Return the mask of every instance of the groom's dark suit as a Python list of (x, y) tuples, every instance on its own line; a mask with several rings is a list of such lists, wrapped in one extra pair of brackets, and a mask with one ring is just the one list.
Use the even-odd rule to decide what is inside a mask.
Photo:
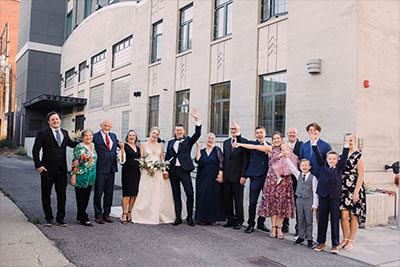
[[(193, 212), (193, 208), (194, 196), (193, 187), (191, 179), (190, 174), (194, 169), (194, 167), (191, 156), (191, 151), (193, 146), (199, 138), (201, 134), (201, 125), (196, 125), (195, 129), (195, 133), (190, 137), (186, 136), (179, 140), (175, 138), (169, 141), (167, 147), (166, 155), (165, 160), (170, 160), (169, 171), (169, 175), (173, 194), (175, 209), (176, 217), (177, 219), (181, 218), (181, 212), (182, 208), (180, 182), (182, 182), (187, 199), (187, 216), (192, 218)], [(176, 141), (179, 144), (175, 145)], [(178, 148), (176, 152), (176, 147)]]

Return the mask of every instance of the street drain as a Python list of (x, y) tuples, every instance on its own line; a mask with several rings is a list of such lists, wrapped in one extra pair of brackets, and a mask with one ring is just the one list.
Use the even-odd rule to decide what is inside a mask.
[(245, 261), (255, 265), (258, 266), (275, 267), (282, 267), (286, 266), (282, 264), (267, 258), (262, 256), (258, 257), (245, 259)]

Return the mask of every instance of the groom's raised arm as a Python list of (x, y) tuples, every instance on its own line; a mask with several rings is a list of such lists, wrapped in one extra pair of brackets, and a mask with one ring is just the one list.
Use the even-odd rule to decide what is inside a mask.
[(201, 129), (202, 123), (200, 119), (199, 120), (199, 115), (198, 111), (194, 109), (194, 110), (191, 114), (191, 115), (195, 120), (195, 132), (191, 137), (191, 141), (190, 139), (191, 145), (194, 145), (200, 137), (201, 135)]

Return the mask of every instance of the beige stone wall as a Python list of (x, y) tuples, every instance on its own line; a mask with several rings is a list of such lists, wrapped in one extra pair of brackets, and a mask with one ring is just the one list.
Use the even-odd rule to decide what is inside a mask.
[[(357, 71), (357, 111), (356, 130), (358, 137), (362, 139), (364, 144), (363, 154), (365, 159), (366, 171), (366, 179), (370, 179), (376, 184), (393, 183), (394, 177), (391, 171), (387, 173), (383, 170), (385, 164), (391, 164), (400, 159), (400, 93), (400, 71), (399, 67), (400, 57), (400, 26), (399, 13), (400, 5), (398, 1), (358, 1), (358, 44)], [(370, 88), (364, 88), (363, 80), (369, 80), (371, 84)]]

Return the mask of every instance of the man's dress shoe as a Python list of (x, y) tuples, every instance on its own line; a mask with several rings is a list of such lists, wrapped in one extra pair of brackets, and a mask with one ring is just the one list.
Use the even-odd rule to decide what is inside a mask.
[(252, 233), (254, 230), (254, 226), (248, 226), (245, 230), (244, 232), (248, 234)]

